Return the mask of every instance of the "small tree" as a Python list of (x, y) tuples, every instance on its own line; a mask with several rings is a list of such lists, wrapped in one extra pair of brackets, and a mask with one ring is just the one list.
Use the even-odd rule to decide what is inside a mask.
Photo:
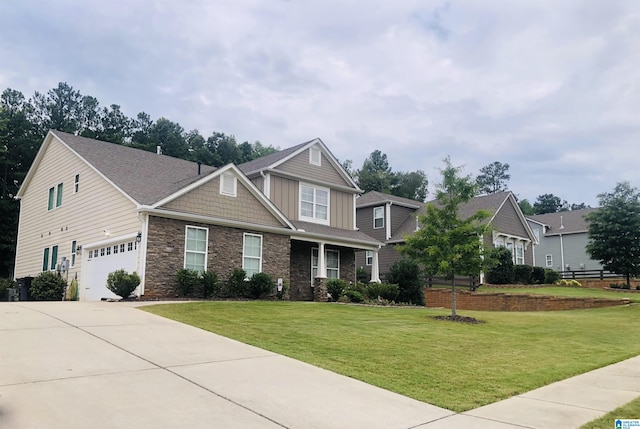
[(449, 158), (445, 158), (445, 168), (441, 170), (442, 183), (438, 185), (436, 193), (436, 202), (427, 204), (426, 213), (417, 217), (421, 227), (414, 234), (407, 236), (405, 244), (401, 247), (401, 251), (424, 267), (427, 275), (442, 275), (451, 281), (452, 289), (452, 316), (456, 316), (456, 308), (455, 275), (478, 276), (484, 265), (482, 254), (481, 238), (488, 228), (485, 221), (491, 214), (481, 209), (463, 220), (458, 213), (459, 204), (467, 202), (477, 194), (477, 185), (470, 176), (460, 176), (461, 167), (453, 167)]
[(600, 207), (597, 211), (591, 212), (586, 218), (589, 223), (588, 233), (590, 238), (586, 248), (592, 259), (600, 261), (604, 268), (615, 273), (624, 275), (626, 279), (626, 284), (629, 288), (631, 277), (640, 275), (640, 195), (637, 189), (632, 187), (629, 182), (622, 182), (617, 184), (613, 192), (598, 195)]
[(67, 285), (64, 279), (54, 272), (43, 272), (32, 280), (31, 285), (29, 289), (29, 293), (32, 299), (38, 301), (58, 301), (62, 300)]
[(141, 282), (140, 278), (135, 271), (130, 274), (122, 268), (108, 274), (107, 281), (107, 287), (110, 291), (124, 299), (128, 299)]
[(512, 253), (510, 250), (503, 246), (499, 246), (487, 252), (487, 261), (490, 267), (489, 267), (486, 273), (486, 281), (490, 284), (512, 284), (514, 281), (514, 267)]

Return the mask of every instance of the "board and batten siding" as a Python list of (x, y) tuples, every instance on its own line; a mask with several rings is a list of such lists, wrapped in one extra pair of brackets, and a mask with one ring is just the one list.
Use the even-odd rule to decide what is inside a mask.
[(282, 226), (282, 223), (241, 183), (238, 179), (236, 197), (220, 194), (220, 178), (217, 177), (166, 204), (163, 208), (182, 212), (214, 217), (270, 226)]
[(347, 182), (333, 166), (325, 155), (322, 153), (320, 166), (309, 163), (309, 149), (308, 149), (293, 157), (277, 167), (277, 170), (299, 177), (309, 178), (308, 180), (348, 187), (354, 186)]
[[(42, 270), (44, 248), (58, 245), (58, 263), (65, 257), (71, 260), (71, 245), (74, 240), (80, 245), (138, 232), (141, 228), (141, 222), (137, 216), (135, 204), (116, 189), (55, 138), (53, 137), (20, 201), (20, 214), (16, 254), (15, 278), (38, 275)], [(63, 192), (62, 205), (49, 211), (47, 207), (49, 187), (57, 187), (58, 183), (63, 183)], [(70, 267), (68, 279), (72, 279), (80, 271), (82, 256), (77, 254), (75, 267)], [(74, 193), (74, 182), (76, 173), (80, 175), (78, 193)]]

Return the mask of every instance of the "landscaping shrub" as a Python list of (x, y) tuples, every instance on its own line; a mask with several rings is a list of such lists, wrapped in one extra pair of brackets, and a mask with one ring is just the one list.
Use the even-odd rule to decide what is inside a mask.
[(545, 282), (545, 271), (543, 267), (540, 267), (536, 266), (532, 268), (531, 283), (536, 284), (544, 284)]
[(396, 301), (399, 293), (399, 289), (398, 285), (394, 284), (384, 283), (371, 283), (366, 287), (365, 294), (370, 300), (376, 300), (380, 298), (387, 301)]
[(346, 289), (344, 292), (344, 297), (348, 299), (349, 302), (356, 303), (360, 303), (364, 302), (364, 297), (362, 293), (356, 290), (350, 289)]
[(341, 279), (328, 279), (326, 283), (327, 291), (331, 296), (332, 301), (337, 302), (343, 294), (344, 290), (347, 288), (348, 284), (345, 280)]
[(65, 280), (56, 273), (52, 272), (43, 272), (33, 279), (29, 291), (31, 298), (37, 301), (59, 301), (63, 298), (67, 284), (66, 284)]
[(12, 279), (6, 278), (0, 278), (0, 301), (7, 301), (8, 299), (8, 289), (11, 288), (15, 288), (15, 283)]
[(609, 288), (614, 289), (620, 289), (622, 285), (617, 283), (611, 283), (609, 286)]
[(219, 295), (221, 287), (219, 280), (218, 274), (213, 271), (205, 271), (201, 276), (202, 292), (203, 298), (210, 298)]
[(553, 284), (560, 279), (560, 274), (556, 271), (552, 269), (546, 268), (545, 269), (545, 279), (544, 283), (547, 284)]
[(514, 273), (514, 282), (520, 284), (531, 284), (532, 282), (533, 267), (526, 265), (516, 265), (513, 267)]
[(242, 269), (236, 268), (229, 276), (226, 282), (226, 291), (227, 295), (233, 298), (245, 297), (247, 294), (247, 287), (246, 272)]
[(582, 287), (582, 284), (577, 281), (578, 280), (570, 279), (562, 279), (555, 282), (554, 285), (562, 287)]
[(625, 289), (629, 290), (630, 289), (630, 285), (625, 283), (625, 285), (624, 283), (621, 287), (621, 289)]
[(271, 293), (275, 290), (275, 282), (270, 276), (265, 273), (254, 273), (250, 279), (247, 284), (246, 291), (247, 294), (246, 297), (256, 299), (262, 297)]
[(390, 268), (386, 279), (388, 283), (397, 284), (398, 288), (397, 302), (419, 305), (424, 305), (424, 299), (423, 282), (419, 265), (415, 262), (409, 259), (403, 258), (395, 262)]
[(140, 283), (140, 278), (135, 271), (130, 274), (122, 268), (108, 274), (107, 281), (107, 287), (110, 291), (124, 299), (128, 299), (138, 286)]
[(486, 281), (490, 284), (512, 284), (514, 281), (514, 266), (512, 256), (512, 252), (505, 247), (501, 246), (493, 249), (488, 252), (487, 257), (490, 267), (487, 271), (486, 276)]
[(194, 291), (201, 283), (201, 279), (200, 274), (198, 271), (191, 269), (178, 269), (176, 275), (175, 279), (176, 285), (176, 289), (178, 296), (185, 297), (191, 295)]

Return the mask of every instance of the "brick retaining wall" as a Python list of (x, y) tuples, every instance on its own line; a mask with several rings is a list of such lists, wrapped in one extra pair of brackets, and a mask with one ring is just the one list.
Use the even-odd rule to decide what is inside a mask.
[[(463, 310), (494, 311), (543, 311), (566, 310), (607, 307), (619, 305), (628, 304), (629, 299), (613, 299), (566, 297), (557, 297), (537, 295), (498, 293), (484, 293), (462, 290), (456, 292), (456, 308)], [(451, 289), (427, 288), (425, 292), (425, 303), (428, 308), (451, 308)]]

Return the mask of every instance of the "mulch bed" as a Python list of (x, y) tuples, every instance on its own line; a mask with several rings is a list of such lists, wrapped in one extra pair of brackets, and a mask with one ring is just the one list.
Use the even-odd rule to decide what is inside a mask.
[(475, 324), (479, 324), (484, 323), (484, 322), (478, 319), (471, 317), (457, 315), (453, 316), (454, 315), (450, 315), (446, 316), (430, 316), (438, 320), (443, 320), (462, 323)]

